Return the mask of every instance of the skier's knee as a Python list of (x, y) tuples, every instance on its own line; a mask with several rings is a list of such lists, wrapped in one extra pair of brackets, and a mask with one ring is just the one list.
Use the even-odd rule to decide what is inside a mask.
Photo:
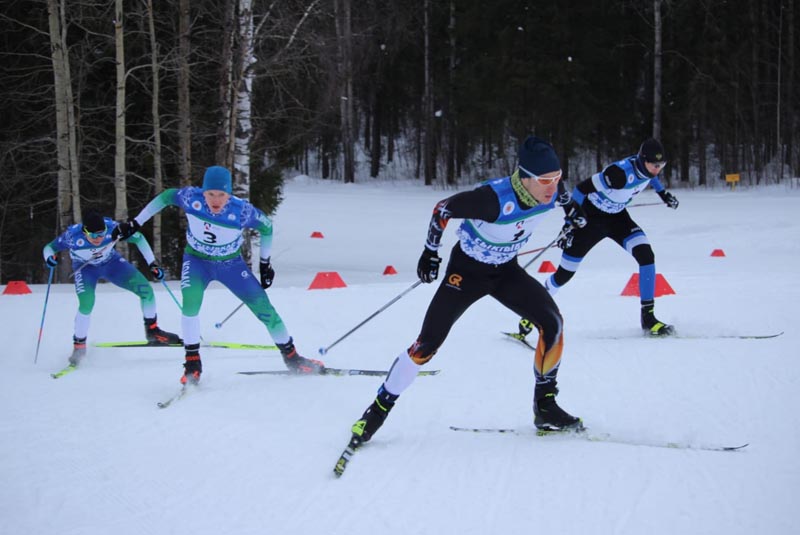
[(409, 356), (413, 362), (419, 365), (422, 365), (428, 362), (436, 353), (440, 344), (433, 344), (423, 341), (418, 338), (407, 350)]
[(648, 244), (642, 244), (634, 247), (631, 253), (639, 265), (649, 265), (654, 264), (655, 260), (654, 253), (651, 246)]

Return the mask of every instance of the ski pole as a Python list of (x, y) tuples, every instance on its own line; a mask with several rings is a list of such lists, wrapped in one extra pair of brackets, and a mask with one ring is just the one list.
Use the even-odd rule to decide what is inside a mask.
[(518, 253), (518, 256), (522, 256), (525, 255), (530, 254), (541, 251), (546, 249), (548, 247), (541, 247), (527, 251), (523, 251), (525, 252)]
[(540, 252), (525, 264), (522, 267), (526, 269), (541, 256), (550, 248), (555, 244), (565, 235), (566, 235), (567, 231), (571, 229), (571, 227), (567, 229), (562, 229), (555, 239), (541, 249)]
[(225, 322), (226, 322), (246, 303), (242, 302), (229, 314), (224, 318), (221, 322), (215, 323), (215, 328), (220, 329)]
[(648, 206), (654, 206), (661, 205), (664, 203), (660, 202), (654, 202), (650, 203), (642, 203), (629, 205), (627, 208), (639, 207)]
[(35, 364), (37, 363), (39, 350), (42, 337), (46, 311), (49, 298), (49, 295), (54, 272), (54, 268), (50, 267), (47, 287), (46, 294), (39, 331), (34, 363)]
[(163, 278), (161, 281), (173, 301), (182, 313), (182, 306), (175, 296), (174, 294), (166, 283), (166, 282)]
[[(120, 238), (118, 237), (111, 242), (100, 250), (97, 254), (100, 255), (110, 247), (112, 248), (116, 245)], [(73, 272), (69, 277), (73, 277), (85, 267), (91, 263), (92, 259), (85, 262), (76, 269)]]
[(319, 349), (319, 354), (324, 355), (333, 347), (358, 329), (380, 313), (387, 309), (390, 306), (423, 282), (422, 280), (418, 280), (411, 286), (368, 317), (349, 331), (328, 346)]

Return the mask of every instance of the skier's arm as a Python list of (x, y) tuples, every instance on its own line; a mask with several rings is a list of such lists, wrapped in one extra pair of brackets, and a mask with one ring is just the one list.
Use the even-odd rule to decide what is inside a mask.
[(144, 224), (155, 215), (168, 206), (178, 206), (178, 194), (179, 190), (176, 188), (171, 188), (166, 190), (165, 190), (150, 201), (133, 220), (140, 226)]
[(260, 235), (260, 251), (259, 255), (262, 262), (270, 262), (273, 228), (271, 219), (261, 210), (247, 202), (242, 213), (242, 228), (251, 228), (257, 231)]
[(68, 245), (66, 239), (67, 232), (64, 232), (55, 239), (44, 246), (42, 251), (44, 260), (50, 266), (57, 262), (57, 260), (48, 262), (48, 259), (56, 257), (57, 253), (63, 250), (68, 249)]
[(500, 216), (500, 209), (496, 193), (488, 186), (483, 186), (472, 190), (459, 193), (441, 201), (435, 206), (429, 225), (427, 238), (425, 246), (429, 251), (437, 251), (441, 245), (441, 237), (450, 219), (454, 218), (463, 219), (467, 218), (493, 222)]
[(137, 232), (128, 239), (128, 242), (135, 244), (139, 250), (146, 262), (148, 266), (149, 266), (155, 262), (155, 257), (151, 247), (143, 234), (139, 232)]

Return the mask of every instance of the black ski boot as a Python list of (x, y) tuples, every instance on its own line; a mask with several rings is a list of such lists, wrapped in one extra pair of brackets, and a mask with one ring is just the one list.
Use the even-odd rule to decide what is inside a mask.
[(78, 338), (73, 335), (73, 351), (71, 355), (68, 360), (70, 365), (77, 367), (81, 360), (86, 354), (86, 337), (82, 338)]
[(165, 331), (159, 328), (157, 322), (157, 318), (144, 318), (145, 331), (146, 339), (149, 345), (182, 345), (183, 341), (177, 334)]
[(198, 385), (202, 371), (202, 364), (199, 352), (199, 344), (192, 344), (185, 347), (185, 361), (183, 365), (184, 369), (184, 373), (180, 379), (180, 383), (183, 385)]
[(641, 326), (646, 335), (655, 337), (662, 336), (668, 336), (674, 334), (674, 326), (662, 322), (657, 319), (654, 314), (654, 305), (653, 301), (642, 302), (641, 313)]
[(580, 431), (584, 429), (581, 419), (570, 415), (556, 404), (556, 397), (558, 390), (553, 383), (536, 387), (534, 397), (533, 410), (535, 418), (534, 423), (536, 428), (543, 432)]
[(371, 439), (373, 434), (381, 427), (399, 396), (390, 393), (381, 386), (375, 399), (363, 414), (361, 418), (354, 423), (351, 429), (352, 434), (351, 443), (357, 447)]
[(511, 333), (513, 337), (523, 341), (525, 340), (526, 336), (532, 332), (535, 326), (533, 322), (525, 318), (521, 318), (518, 325), (518, 333), (516, 334)]
[(323, 374), (325, 367), (323, 362), (315, 359), (309, 359), (298, 354), (291, 337), (288, 342), (284, 344), (276, 344), (279, 349), (285, 364), (290, 371), (299, 374)]

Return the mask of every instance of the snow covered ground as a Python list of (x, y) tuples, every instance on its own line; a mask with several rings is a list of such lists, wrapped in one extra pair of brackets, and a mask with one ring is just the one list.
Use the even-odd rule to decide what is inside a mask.
[[(799, 529), (794, 509), (800, 485), (800, 331), (792, 327), (797, 309), (800, 220), (796, 217), (800, 191), (774, 187), (760, 190), (674, 191), (682, 204), (676, 212), (659, 205), (630, 209), (654, 245), (657, 267), (677, 294), (657, 299), (656, 313), (686, 335), (710, 335), (700, 339), (643, 340), (638, 333), (638, 299), (619, 295), (636, 268), (632, 258), (606, 241), (589, 254), (577, 276), (556, 297), (566, 321), (566, 347), (560, 373), (560, 404), (594, 430), (636, 441), (750, 446), (740, 452), (712, 452), (625, 445), (532, 435), (532, 352), (498, 333), (516, 328), (517, 318), (494, 301), (483, 299), (464, 315), (427, 369), (442, 369), (437, 377), (420, 377), (402, 397), (378, 435), (358, 453), (340, 480), (330, 471), (349, 438), (349, 427), (372, 400), (381, 380), (374, 377), (281, 377), (237, 375), (237, 371), (283, 368), (277, 351), (206, 349), (200, 389), (164, 411), (155, 404), (176, 392), (183, 358), (179, 348), (112, 349), (91, 347), (82, 369), (55, 381), (49, 375), (67, 364), (77, 300), (70, 284), (52, 287), (38, 364), (33, 363), (46, 286), (33, 286), (33, 295), (0, 295), (3, 348), (0, 383), (0, 532), (4, 535), (441, 534), (794, 534)], [(269, 295), (305, 355), (313, 356), (411, 285), (433, 204), (450, 193), (405, 183), (345, 185), (298, 178), (286, 185), (284, 202), (276, 215), (273, 262), (278, 277)], [(383, 369), (414, 340), (435, 285), (421, 285), (332, 349), (324, 359), (329, 366)], [(104, 284), (98, 293), (89, 342), (144, 338), (136, 297)], [(261, 326), (244, 308), (220, 329), (213, 327), (239, 304), (225, 289), (213, 282), (201, 312), (205, 340), (272, 343)], [(161, 327), (179, 330), (179, 312), (161, 285), (156, 286)], [(337, 271), (349, 287), (330, 290), (306, 290), (316, 272)], [(529, 435), (483, 435), (450, 431), (448, 426), (530, 428)], [(529, 244), (530, 249), (549, 243), (561, 225), (555, 212)], [(714, 339), (714, 335), (780, 333), (786, 334), (770, 340)], [(550, 249), (530, 269), (533, 274), (544, 259), (557, 264), (560, 252)], [(455, 240), (455, 221), (446, 232), (445, 258)], [(658, 201), (650, 190), (636, 202)], [(399, 274), (381, 274), (391, 264)], [(718, 247), (726, 257), (709, 256)]]

